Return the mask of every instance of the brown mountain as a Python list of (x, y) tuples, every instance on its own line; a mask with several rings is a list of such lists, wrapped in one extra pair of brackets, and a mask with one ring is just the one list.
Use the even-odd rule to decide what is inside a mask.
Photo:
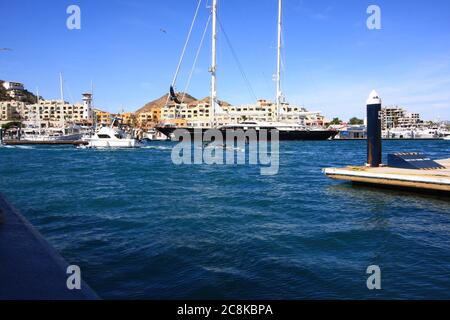
[[(155, 108), (159, 108), (164, 107), (164, 106), (167, 102), (168, 96), (168, 94), (166, 94), (161, 97), (146, 104), (141, 108), (136, 111), (136, 113), (148, 112), (153, 109)], [(184, 102), (186, 103), (190, 103), (197, 100), (197, 99), (187, 93), (186, 93), (184, 98)], [(183, 97), (183, 93), (177, 93), (177, 97), (180, 101)]]
[[(148, 112), (155, 108), (162, 108), (166, 104), (168, 96), (168, 94), (166, 94), (161, 97), (146, 104), (141, 108), (136, 111), (137, 114), (144, 112)], [(201, 100), (198, 100), (194, 97), (187, 93), (186, 93), (184, 98), (184, 102), (190, 104), (209, 103), (210, 99), (210, 97), (206, 97)], [(223, 101), (219, 101), (219, 105), (224, 106), (230, 106), (229, 102)], [(180, 101), (183, 97), (183, 93), (177, 93), (177, 97)]]

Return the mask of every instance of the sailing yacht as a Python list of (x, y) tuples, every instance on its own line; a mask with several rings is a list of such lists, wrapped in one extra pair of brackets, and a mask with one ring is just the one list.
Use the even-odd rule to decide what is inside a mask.
[[(334, 138), (338, 132), (333, 129), (328, 130), (321, 128), (309, 128), (304, 125), (298, 123), (281, 120), (282, 116), (287, 114), (289, 104), (285, 103), (283, 94), (281, 90), (281, 48), (282, 26), (282, 0), (278, 1), (278, 34), (277, 57), (277, 68), (276, 109), (271, 122), (251, 121), (235, 122), (219, 125), (217, 119), (218, 115), (223, 118), (230, 114), (222, 109), (217, 98), (217, 78), (216, 74), (217, 70), (216, 57), (217, 27), (217, 0), (213, 0), (211, 13), (212, 19), (212, 64), (210, 69), (211, 79), (209, 125), (200, 128), (192, 126), (184, 126), (184, 127), (169, 125), (165, 125), (157, 126), (156, 129), (171, 138), (175, 130), (180, 129), (184, 129), (191, 133), (192, 137), (196, 136), (195, 132), (203, 134), (206, 130), (215, 129), (222, 131), (224, 135), (228, 132), (232, 131), (241, 130), (245, 131), (250, 130), (256, 130), (259, 138), (261, 129), (270, 131), (274, 130), (278, 131), (280, 140), (325, 140)], [(181, 104), (174, 90), (175, 75), (174, 81), (170, 88), (169, 99), (177, 105)], [(304, 116), (310, 113), (304, 112)], [(240, 115), (245, 116), (244, 112)], [(179, 65), (177, 71), (179, 70)]]
[(26, 127), (22, 129), (22, 134), (21, 139), (27, 141), (41, 142), (56, 141), (75, 141), (81, 139), (84, 133), (90, 129), (73, 123), (66, 123), (64, 116), (64, 109), (65, 103), (64, 99), (63, 78), (62, 73), (60, 73), (60, 92), (61, 96), (59, 105), (60, 119), (59, 126), (53, 127), (47, 126), (43, 128), (41, 123), (43, 123), (40, 112), (40, 100), (39, 91), (36, 92), (36, 104), (29, 107), (31, 108), (35, 107), (35, 111), (29, 113), (33, 119), (25, 123)]

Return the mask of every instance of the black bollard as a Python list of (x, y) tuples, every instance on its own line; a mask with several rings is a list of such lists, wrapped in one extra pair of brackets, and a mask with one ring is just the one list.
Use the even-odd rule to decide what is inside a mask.
[(381, 126), (381, 106), (382, 102), (379, 96), (375, 90), (373, 90), (370, 95), (367, 101), (367, 165), (371, 167), (379, 167), (382, 163), (382, 143), (381, 134), (382, 133)]

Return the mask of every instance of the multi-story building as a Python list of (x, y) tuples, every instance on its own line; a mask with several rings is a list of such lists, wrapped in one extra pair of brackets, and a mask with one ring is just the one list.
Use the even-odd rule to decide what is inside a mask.
[(81, 124), (92, 124), (91, 97), (88, 93), (83, 96), (83, 103), (79, 103), (71, 104), (67, 102), (59, 100), (41, 100), (37, 103), (29, 104), (19, 101), (6, 101), (0, 102), (0, 121), (4, 122), (19, 121), (26, 123), (41, 121), (46, 123), (46, 126), (59, 126), (63, 120), (64, 121)]
[(153, 123), (155, 123), (153, 116), (153, 112), (142, 112), (138, 114), (137, 113), (137, 118), (138, 126), (142, 128), (148, 128), (153, 126)]
[[(266, 100), (258, 100), (256, 104), (242, 105), (231, 105), (224, 103), (221, 106), (225, 113), (215, 115), (215, 121), (216, 125), (224, 125), (235, 122), (250, 121), (261, 121), (269, 122), (274, 120), (276, 104)], [(207, 127), (210, 123), (210, 111), (209, 98), (193, 102), (186, 104), (170, 104), (162, 108), (160, 122), (167, 123), (171, 123), (175, 124), (175, 120), (184, 120), (188, 126), (197, 127)], [(326, 121), (322, 115), (318, 112), (309, 112), (303, 107), (288, 104), (282, 105), (283, 111), (279, 115), (279, 120), (284, 121), (289, 121), (309, 126), (322, 126)]]
[(20, 100), (24, 97), (24, 86), (22, 83), (10, 81), (4, 81), (3, 80), (2, 85), (5, 89), (6, 90), (8, 95), (13, 99)]
[(113, 115), (111, 113), (97, 109), (94, 109), (94, 120), (96, 124), (100, 126), (104, 125), (108, 125), (111, 123), (111, 119)]
[(0, 102), (0, 125), (8, 122), (15, 121), (20, 121), (21, 119), (21, 111), (25, 108), (25, 104), (24, 102), (14, 101), (2, 101), (4, 102)]
[(414, 128), (424, 123), (420, 118), (420, 115), (417, 113), (409, 113), (404, 109), (400, 107), (396, 106), (390, 106), (382, 108), (381, 120), (382, 118), (382, 129), (387, 130), (395, 128)]
[(398, 123), (401, 128), (413, 128), (418, 126), (422, 124), (424, 122), (420, 119), (420, 115), (417, 113), (405, 113), (403, 117), (399, 119)]
[(118, 114), (118, 118), (119, 116), (122, 120), (122, 124), (130, 126), (134, 126), (135, 122), (135, 117), (134, 113), (130, 112), (125, 112)]
[(147, 129), (149, 128), (153, 128), (156, 124), (160, 122), (162, 117), (162, 108), (158, 107), (154, 107), (147, 111), (141, 112), (135, 114), (137, 125), (141, 128)]
[(122, 119), (122, 124), (134, 127), (136, 126), (136, 114), (132, 112), (112, 113), (106, 111), (98, 110), (100, 109), (95, 109), (93, 110), (94, 118), (94, 122), (95, 122), (97, 126), (106, 126), (111, 124), (113, 118), (117, 117), (118, 118)]
[(161, 113), (161, 122), (168, 123), (176, 124), (180, 124), (180, 123), (194, 126), (197, 125), (202, 126), (206, 125), (209, 121), (209, 104), (205, 101), (194, 101), (188, 104), (169, 104), (162, 108)]
[(62, 120), (77, 123), (88, 123), (92, 122), (92, 117), (91, 112), (86, 114), (86, 107), (84, 103), (79, 103), (71, 104), (67, 102), (59, 100), (40, 100), (39, 103), (28, 105), (22, 111), (22, 116), (25, 121), (29, 121), (31, 118), (35, 118), (37, 114), (42, 121), (57, 122), (61, 122)]
[(7, 90), (24, 90), (24, 85), (22, 83), (10, 81), (3, 81), (2, 86)]

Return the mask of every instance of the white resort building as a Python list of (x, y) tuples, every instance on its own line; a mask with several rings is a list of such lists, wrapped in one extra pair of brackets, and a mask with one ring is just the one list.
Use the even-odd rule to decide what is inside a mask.
[(35, 123), (39, 121), (45, 123), (45, 127), (57, 127), (64, 121), (80, 124), (87, 124), (92, 123), (93, 119), (92, 102), (92, 96), (89, 92), (83, 95), (83, 102), (71, 104), (65, 101), (57, 100), (40, 100), (39, 102), (32, 104), (25, 104), (24, 102), (12, 100), (0, 102), (0, 122), (2, 123), (14, 121), (21, 121), (26, 124), (31, 122)]
[[(267, 100), (258, 100), (256, 104), (240, 105), (230, 105), (226, 103), (220, 104), (225, 113), (215, 115), (215, 120), (217, 126), (225, 125), (231, 123), (239, 123), (245, 121), (249, 121), (270, 122), (274, 120), (276, 104)], [(162, 108), (161, 119), (162, 123), (171, 123), (176, 119), (180, 119), (184, 120), (186, 125), (192, 127), (208, 127), (210, 124), (210, 111), (209, 98), (188, 103), (178, 104), (168, 104)], [(309, 112), (303, 107), (287, 104), (282, 106), (284, 112), (279, 114), (279, 120), (290, 122), (307, 126), (323, 126), (325, 119), (319, 112)]]
[(382, 109), (382, 130), (388, 130), (396, 128), (403, 128), (407, 129), (410, 128), (414, 128), (420, 126), (424, 122), (420, 119), (420, 115), (417, 113), (409, 113), (404, 109), (400, 107), (396, 106), (387, 106)]

